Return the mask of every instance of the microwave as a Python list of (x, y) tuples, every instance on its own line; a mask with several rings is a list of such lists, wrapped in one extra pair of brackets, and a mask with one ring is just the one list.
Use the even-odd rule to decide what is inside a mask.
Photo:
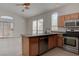
[(76, 26), (79, 26), (79, 20), (76, 20)]
[(72, 31), (79, 32), (79, 20), (78, 19), (76, 20), (66, 20), (64, 23), (64, 27), (66, 27), (66, 31), (70, 31), (74, 32)]
[[(75, 27), (76, 25), (76, 21), (74, 20), (68, 20), (64, 22), (64, 26), (67, 27)], [(79, 26), (79, 23), (78, 24)]]
[(67, 20), (64, 22), (64, 26), (67, 27), (79, 27), (79, 20), (78, 19), (76, 20)]

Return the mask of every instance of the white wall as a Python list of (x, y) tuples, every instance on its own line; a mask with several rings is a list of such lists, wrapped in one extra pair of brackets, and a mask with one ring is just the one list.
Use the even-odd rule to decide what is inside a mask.
[(46, 28), (51, 28), (51, 16), (54, 12), (58, 12), (59, 16), (62, 15), (74, 13), (79, 12), (79, 4), (75, 3), (71, 4), (73, 3), (66, 5), (62, 7), (60, 7), (56, 9), (49, 11), (46, 13), (41, 14), (36, 16), (34, 16), (28, 19), (28, 23), (29, 27), (28, 30), (28, 34), (32, 34), (32, 21), (36, 19), (42, 18), (43, 16), (44, 22), (44, 32)]
[(0, 8), (0, 16), (12, 16), (14, 19), (14, 31), (13, 35), (14, 33), (13, 38), (6, 38), (4, 39), (0, 38), (0, 55), (13, 55), (11, 56), (16, 55), (21, 55), (22, 53), (22, 45), (21, 34), (26, 34), (27, 30), (26, 31), (27, 27), (27, 24), (26, 19), (25, 19), (18, 15), (14, 13), (8, 12), (10, 11), (2, 10)]

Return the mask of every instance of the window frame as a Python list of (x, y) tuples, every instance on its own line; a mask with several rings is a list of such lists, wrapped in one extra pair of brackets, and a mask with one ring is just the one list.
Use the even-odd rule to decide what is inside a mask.
[[(38, 23), (40, 23), (38, 21), (42, 19), (43, 20), (43, 24), (44, 24), (44, 19), (42, 18), (41, 19), (35, 20), (32, 21), (32, 35), (34, 30), (33, 30), (33, 21), (36, 21), (37, 23), (36, 24), (37, 26), (36, 26), (37, 28), (36, 28), (36, 34), (41, 34), (41, 33), (38, 32), (42, 31), (42, 34), (44, 29), (43, 29), (43, 27), (42, 27), (42, 30), (39, 30), (38, 27), (39, 24)], [(42, 26), (43, 26), (43, 25)]]
[[(43, 18), (39, 19), (38, 20), (38, 21), (42, 20), (42, 29), (40, 31), (39, 27), (37, 28), (38, 32), (38, 34), (42, 34), (43, 32), (43, 26), (44, 22)], [(42, 33), (39, 32), (42, 31)], [(38, 24), (39, 26), (39, 21)]]
[[(51, 30), (53, 31), (58, 31), (58, 14), (59, 13), (56, 12), (52, 13), (51, 18)], [(57, 21), (56, 19), (56, 25), (52, 25), (53, 19), (53, 15), (56, 14), (57, 19), (56, 17)], [(57, 30), (55, 30), (55, 29), (56, 29)]]
[[(2, 23), (2, 28), (3, 26), (2, 31), (3, 35), (1, 36), (0, 37), (12, 37), (13, 35), (14, 30), (14, 21), (13, 20), (15, 19), (11, 19), (7, 18), (9, 19), (5, 18), (7, 19), (1, 18), (0, 19), (0, 23)], [(6, 31), (5, 33), (5, 28), (4, 28), (6, 23), (7, 24), (8, 24), (10, 30), (11, 31), (7, 32), (7, 34), (11, 32), (13, 32), (11, 34), (7, 35), (5, 35)], [(12, 26), (13, 28), (11, 28), (11, 24), (13, 24)], [(9, 16), (8, 15), (8, 17), (9, 17)]]
[[(32, 34), (34, 34), (34, 31), (36, 31), (35, 35), (36, 34), (37, 34), (37, 21), (38, 20), (33, 20), (32, 23)], [(33, 25), (34, 21), (36, 21), (36, 30), (34, 30), (33, 29)]]

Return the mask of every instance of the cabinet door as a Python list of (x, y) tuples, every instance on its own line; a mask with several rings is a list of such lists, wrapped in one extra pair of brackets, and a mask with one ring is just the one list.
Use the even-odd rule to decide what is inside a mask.
[(57, 47), (56, 46), (56, 37), (54, 36), (49, 36), (48, 43), (48, 47), (49, 49)]
[(71, 19), (73, 19), (74, 20), (79, 18), (79, 14), (77, 13), (73, 13), (75, 14), (71, 14)]
[(54, 45), (53, 36), (49, 36), (48, 43), (48, 49), (54, 48)]
[(32, 56), (38, 55), (38, 37), (33, 37), (29, 39), (29, 55)]
[(57, 42), (58, 42), (57, 46), (62, 48), (64, 44), (64, 38), (60, 36), (59, 38), (58, 36)]
[(58, 39), (57, 35), (54, 35), (53, 38), (54, 44), (54, 48), (57, 47), (57, 39)]
[(27, 38), (24, 36), (22, 36), (22, 55), (25, 56), (29, 56), (29, 38)]
[(64, 27), (64, 16), (59, 16), (58, 25), (60, 27)]
[(79, 13), (72, 13), (74, 14), (65, 15), (65, 20), (72, 20), (79, 19)]
[(70, 20), (71, 19), (71, 15), (66, 15), (64, 16), (65, 18), (63, 19), (67, 20)]

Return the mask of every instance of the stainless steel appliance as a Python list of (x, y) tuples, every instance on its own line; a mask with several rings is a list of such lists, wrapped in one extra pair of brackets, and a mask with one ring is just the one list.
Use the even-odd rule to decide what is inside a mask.
[(73, 37), (69, 36), (65, 36), (64, 39), (64, 49), (78, 54), (78, 37), (75, 37), (71, 36)]
[(42, 36), (41, 38), (40, 36), (39, 43), (39, 53), (41, 54), (47, 51), (48, 49), (48, 36)]
[(64, 22), (64, 26), (67, 27), (79, 27), (79, 20), (78, 19), (76, 20), (67, 20)]
[(79, 40), (75, 37), (64, 37), (64, 44), (67, 45), (71, 46), (76, 47), (76, 41), (77, 41)]
[(76, 21), (76, 26), (78, 26), (79, 28), (79, 20)]
[(74, 20), (68, 20), (64, 22), (64, 26), (67, 27), (73, 27), (74, 26), (75, 28), (76, 24), (76, 21)]
[(64, 38), (64, 49), (75, 53), (79, 54), (79, 20), (67, 20), (66, 22), (65, 20), (64, 27), (66, 28), (66, 32), (63, 34)]

